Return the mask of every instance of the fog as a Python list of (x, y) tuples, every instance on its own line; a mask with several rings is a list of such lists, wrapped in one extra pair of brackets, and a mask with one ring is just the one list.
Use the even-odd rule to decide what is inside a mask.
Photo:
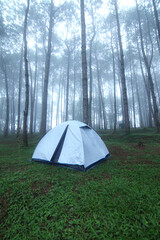
[[(67, 120), (79, 120), (85, 122), (95, 129), (112, 129), (116, 132), (117, 128), (125, 128), (127, 134), (131, 128), (156, 127), (159, 132), (160, 126), (159, 122), (160, 90), (160, 33), (159, 18), (160, 8), (158, 0), (146, 1), (134, 0), (130, 1), (114, 0), (107, 1), (103, 0), (67, 1), (38, 0), (32, 1), (0, 0), (0, 79), (0, 133), (6, 135), (24, 132), (25, 119), (27, 133), (41, 132), (43, 134), (56, 125)], [(84, 1), (84, 20), (82, 16), (82, 5)], [(86, 60), (82, 57), (86, 54)], [(85, 68), (87, 74), (84, 76)], [(28, 74), (25, 73), (28, 67)]]

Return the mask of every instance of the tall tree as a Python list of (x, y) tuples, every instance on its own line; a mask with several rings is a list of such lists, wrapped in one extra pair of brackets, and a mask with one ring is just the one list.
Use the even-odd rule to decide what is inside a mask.
[(41, 123), (40, 132), (42, 136), (45, 135), (46, 131), (47, 112), (47, 105), (48, 89), (49, 75), (50, 69), (51, 51), (52, 36), (53, 26), (53, 0), (51, 0), (50, 9), (50, 19), (49, 23), (48, 40), (48, 44), (46, 53), (45, 66), (45, 71), (44, 82), (43, 89), (42, 104), (42, 108)]
[[(32, 76), (31, 79), (31, 95), (30, 93), (31, 97), (30, 116), (30, 134), (33, 134), (33, 125), (34, 115), (35, 99), (36, 92), (37, 80), (37, 76), (38, 60), (38, 55), (37, 51), (38, 52), (37, 42), (36, 40), (36, 45), (35, 60), (34, 80), (34, 84), (33, 81)], [(32, 75), (32, 71), (30, 66), (31, 77)]]
[(93, 31), (89, 44), (90, 47), (89, 52), (89, 73), (90, 77), (89, 88), (89, 101), (88, 118), (89, 124), (92, 128), (92, 93), (93, 89), (92, 88), (93, 82), (92, 65), (92, 56), (93, 42), (95, 38), (96, 34), (95, 25), (94, 17), (93, 6), (92, 1), (90, 0), (91, 10), (92, 27)]
[(116, 133), (117, 121), (117, 110), (116, 95), (116, 78), (115, 63), (115, 56), (112, 40), (112, 31), (111, 33), (111, 47), (112, 57), (113, 73), (113, 78), (114, 82), (113, 80), (114, 86), (114, 133)]
[(24, 28), (23, 38), (24, 42), (24, 57), (25, 73), (25, 107), (24, 111), (23, 126), (23, 144), (24, 146), (28, 146), (27, 128), (28, 109), (29, 107), (29, 76), (28, 63), (28, 59), (27, 40), (27, 24), (29, 9), (30, 4), (30, 0), (27, 0), (27, 5), (25, 13)]
[(88, 124), (88, 84), (87, 71), (87, 67), (86, 50), (86, 34), (85, 17), (84, 4), (84, 0), (80, 0), (81, 16), (81, 46), (82, 66), (82, 79), (83, 97), (83, 122), (87, 124)]
[(147, 79), (146, 79), (142, 64), (142, 58), (140, 52), (140, 47), (138, 43), (138, 39), (137, 41), (137, 46), (139, 57), (140, 67), (142, 75), (143, 81), (144, 83), (147, 96), (148, 104), (148, 125), (151, 129), (152, 125), (152, 120), (153, 112), (151, 100), (150, 94), (151, 96), (150, 90), (147, 83)]
[(118, 37), (120, 53), (120, 66), (121, 80), (123, 96), (123, 101), (124, 113), (125, 129), (126, 133), (129, 134), (130, 132), (130, 123), (129, 119), (128, 102), (127, 91), (126, 84), (125, 71), (124, 62), (123, 45), (122, 47), (121, 31), (120, 27), (119, 16), (118, 9), (117, 0), (114, 0), (114, 4), (116, 16), (117, 27), (118, 33)]
[[(137, 0), (136, 1), (136, 8), (137, 12), (138, 20), (139, 29), (140, 39), (142, 54), (143, 56), (146, 69), (148, 78), (149, 88), (150, 89), (153, 102), (153, 106), (154, 110), (153, 114), (155, 125), (157, 128), (157, 132), (160, 132), (160, 126), (159, 117), (158, 108), (156, 100), (156, 97), (154, 89), (154, 85), (151, 72), (151, 67), (153, 56), (153, 51), (152, 49), (151, 55), (149, 60), (148, 58), (145, 51), (144, 42), (142, 31), (142, 29), (140, 15)], [(153, 45), (152, 48), (153, 49)], [(152, 45), (152, 42), (151, 43)]]
[(18, 94), (18, 112), (17, 127), (17, 137), (19, 137), (20, 131), (20, 117), (21, 113), (20, 115), (21, 111), (21, 99), (22, 83), (22, 76), (23, 60), (23, 45), (22, 43), (21, 54), (19, 68), (19, 79)]
[(4, 76), (5, 82), (6, 98), (6, 116), (5, 123), (4, 132), (4, 136), (7, 137), (9, 133), (9, 90), (8, 81), (7, 72), (5, 60), (2, 58), (1, 57), (2, 64), (2, 68)]
[(69, 87), (70, 73), (70, 57), (71, 53), (70, 55), (70, 50), (68, 45), (66, 45), (67, 49), (67, 53), (68, 57), (67, 62), (67, 79), (66, 94), (66, 113), (65, 120), (68, 121), (69, 119), (69, 114), (68, 110), (69, 104)]
[(158, 17), (158, 13), (156, 4), (155, 0), (152, 0), (153, 8), (154, 8), (154, 12), (156, 23), (158, 33), (159, 41), (160, 39), (160, 25)]
[[(97, 54), (97, 50), (95, 48), (95, 58), (96, 70), (97, 74), (98, 88), (99, 104), (99, 128), (105, 127), (103, 128), (106, 129), (107, 129), (107, 122), (106, 115), (105, 106), (103, 94), (102, 87), (102, 83), (100, 73), (98, 58)], [(102, 113), (103, 115), (103, 121), (102, 118)]]

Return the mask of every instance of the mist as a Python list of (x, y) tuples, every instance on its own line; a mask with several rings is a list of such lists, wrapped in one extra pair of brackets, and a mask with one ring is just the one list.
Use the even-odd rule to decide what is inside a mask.
[[(41, 132), (43, 136), (48, 130), (65, 121), (72, 120), (79, 120), (85, 122), (95, 129), (113, 129), (114, 133), (118, 128), (124, 128), (127, 134), (133, 128), (156, 127), (158, 132), (160, 128), (159, 119), (160, 93), (160, 47), (159, 6), (158, 1), (132, 1), (129, 6), (123, 1), (117, 0), (105, 1), (90, 0), (84, 1), (53, 1), (46, 0), (28, 1), (6, 0), (0, 2), (1, 19), (0, 24), (0, 76), (1, 80), (0, 97), (0, 133), (6, 135), (11, 134), (30, 133)], [(84, 16), (83, 21), (81, 3), (84, 2)], [(85, 46), (82, 40), (83, 36), (85, 40)], [(82, 35), (83, 26), (84, 30)]]

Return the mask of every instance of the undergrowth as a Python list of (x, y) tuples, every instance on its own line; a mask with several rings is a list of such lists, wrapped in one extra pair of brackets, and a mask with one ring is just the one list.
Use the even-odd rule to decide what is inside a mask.
[[(30, 161), (38, 140), (37, 136), (30, 138), (30, 144), (29, 148), (25, 148), (13, 137), (6, 139), (0, 138), (0, 227), (1, 231), (0, 235), (0, 239), (24, 240), (39, 239), (43, 240), (76, 239), (88, 239), (92, 240), (96, 239), (141, 240), (158, 240), (160, 235), (160, 188), (159, 184), (160, 180), (160, 136), (152, 131), (141, 131), (125, 135), (122, 133), (114, 134), (103, 132), (101, 136), (108, 148), (112, 156), (111, 158), (89, 171), (85, 173), (49, 165), (40, 164)], [(138, 146), (139, 140), (143, 143), (141, 147)]]

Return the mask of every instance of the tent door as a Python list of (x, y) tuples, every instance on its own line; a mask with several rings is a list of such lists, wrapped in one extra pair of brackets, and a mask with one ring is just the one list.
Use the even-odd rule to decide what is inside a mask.
[(51, 162), (56, 163), (58, 162), (59, 157), (61, 153), (61, 152), (64, 142), (67, 131), (69, 125), (67, 125), (66, 129), (65, 127), (64, 133), (63, 133), (61, 138), (57, 146), (51, 159)]

